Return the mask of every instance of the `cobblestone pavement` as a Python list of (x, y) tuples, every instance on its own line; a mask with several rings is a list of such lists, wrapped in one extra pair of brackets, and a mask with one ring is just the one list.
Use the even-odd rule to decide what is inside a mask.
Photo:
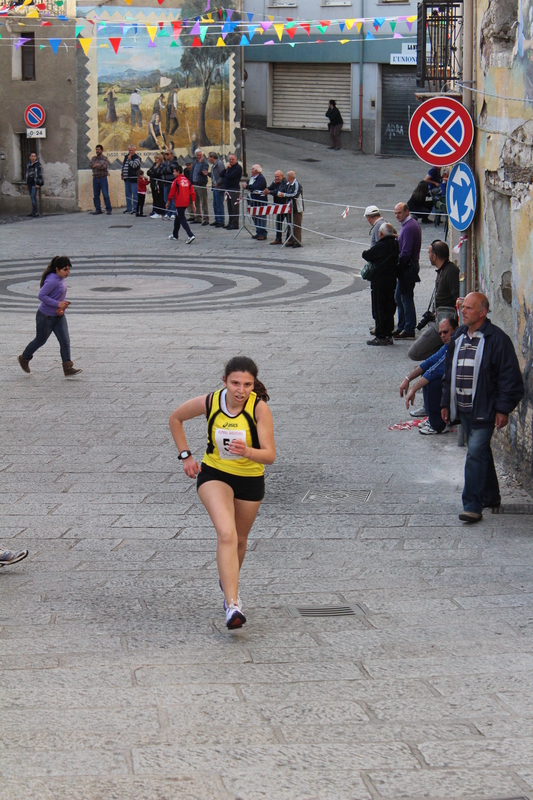
[[(168, 241), (168, 223), (136, 219), (128, 229), (110, 228), (132, 217), (95, 218), (80, 214), (6, 225), (0, 266), (2, 427), (0, 543), (12, 549), (29, 547), (30, 558), (0, 572), (0, 656), (2, 690), (0, 800), (443, 800), (533, 797), (533, 585), (531, 517), (489, 515), (471, 528), (458, 522), (464, 453), (453, 434), (423, 438), (415, 431), (389, 431), (388, 426), (407, 417), (396, 389), (409, 367), (407, 342), (379, 350), (365, 346), (370, 319), (368, 286), (357, 277), (361, 246), (306, 233), (304, 249), (283, 253), (241, 235), (201, 227), (193, 246)], [(226, 631), (216, 573), (214, 533), (191, 482), (184, 476), (168, 431), (168, 414), (185, 398), (217, 387), (225, 360), (237, 352), (254, 356), (272, 399), (278, 458), (268, 470), (267, 495), (251, 537), (240, 586), (249, 623), (239, 632)], [(360, 205), (391, 204), (405, 196), (423, 170), (417, 162), (336, 153), (285, 138), (250, 133), (249, 159), (259, 160), (268, 173), (291, 156), (309, 196)], [(61, 250), (72, 256), (69, 321), (75, 365), (84, 368), (78, 379), (63, 379), (56, 340), (37, 353), (28, 377), (15, 360), (33, 334), (36, 284), (43, 264)], [(367, 243), (367, 224), (353, 208), (347, 218), (309, 203), (304, 220), (315, 230)], [(287, 607), (353, 606), (354, 615), (306, 618)], [(433, 273), (424, 255), (422, 284), (416, 292), (420, 312), (429, 298)], [(199, 456), (205, 443), (205, 422), (189, 424), (189, 443)], [(503, 481), (504, 501), (531, 502), (511, 481)], [(435, 236), (434, 228), (425, 226), (425, 245)]]

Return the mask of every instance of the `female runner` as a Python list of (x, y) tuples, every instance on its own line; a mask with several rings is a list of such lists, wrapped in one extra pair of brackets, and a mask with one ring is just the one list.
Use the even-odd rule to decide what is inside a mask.
[(71, 358), (70, 341), (67, 319), (65, 312), (71, 303), (65, 300), (67, 292), (66, 280), (70, 274), (71, 266), (70, 258), (63, 256), (55, 256), (51, 261), (41, 276), (40, 287), (38, 298), (41, 302), (36, 315), (36, 336), (26, 347), (24, 351), (18, 358), (20, 366), (27, 373), (31, 373), (29, 364), (35, 352), (44, 345), (53, 331), (59, 343), (64, 372), (64, 376), (74, 376), (83, 370), (74, 368)]
[[(237, 356), (231, 359), (226, 366), (222, 380), (225, 388), (189, 400), (176, 409), (169, 418), (170, 428), (186, 473), (190, 478), (197, 478), (197, 491), (200, 499), (207, 510), (217, 532), (217, 562), (221, 588), (225, 597), (226, 624), (229, 629), (240, 628), (246, 621), (238, 591), (239, 573), (245, 556), (248, 536), (264, 496), (264, 465), (274, 463), (275, 451), (272, 415), (267, 405), (269, 397), (264, 386), (257, 378), (258, 368), (250, 358)], [(207, 419), (207, 448), (200, 466), (194, 459), (188, 447), (182, 422), (204, 414)]]

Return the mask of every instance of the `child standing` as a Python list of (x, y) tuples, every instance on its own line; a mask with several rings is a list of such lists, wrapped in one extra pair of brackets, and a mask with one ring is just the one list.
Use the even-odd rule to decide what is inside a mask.
[(144, 177), (144, 171), (140, 168), (137, 173), (138, 200), (136, 216), (141, 217), (145, 216), (143, 212), (144, 205), (147, 191), (147, 187), (150, 183), (149, 179)]

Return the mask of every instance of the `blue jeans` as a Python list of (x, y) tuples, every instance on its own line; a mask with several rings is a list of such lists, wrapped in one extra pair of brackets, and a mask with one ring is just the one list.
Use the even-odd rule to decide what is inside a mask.
[(35, 184), (30, 184), (32, 185), (28, 185), (28, 188), (30, 195), (32, 206), (32, 212), (35, 216), (38, 212), (37, 203), (37, 188)]
[(96, 212), (101, 212), (100, 192), (101, 190), (104, 200), (105, 207), (108, 212), (112, 210), (109, 198), (108, 177), (96, 178), (93, 177), (93, 199)]
[(135, 127), (136, 118), (138, 117), (139, 127), (142, 127), (142, 116), (140, 106), (131, 104), (130, 106), (131, 110), (131, 127)]
[[(267, 233), (267, 222), (265, 216), (258, 216), (254, 215), (252, 218), (256, 231), (256, 236), (262, 236), (266, 237)], [(266, 204), (260, 201), (252, 200), (248, 203), (252, 206), (259, 207)]]
[(395, 299), (398, 311), (398, 331), (404, 331), (410, 335), (414, 335), (416, 324), (416, 311), (414, 301), (414, 292), (415, 284), (402, 284), (402, 288), (398, 280), (395, 295)]
[(163, 189), (165, 208), (164, 210), (166, 214), (171, 215), (175, 215), (176, 213), (175, 201), (173, 198), (166, 209), (166, 204), (168, 200), (171, 186), (168, 182), (163, 185)]
[(224, 200), (224, 190), (215, 188), (213, 190), (213, 206), (215, 222), (219, 224), (224, 225), (225, 221)]
[(442, 378), (435, 378), (428, 383), (423, 389), (424, 406), (428, 415), (429, 423), (433, 429), (440, 432), (446, 427), (441, 415)]
[(36, 316), (36, 336), (34, 340), (28, 344), (21, 357), (26, 361), (30, 361), (37, 350), (44, 345), (52, 333), (54, 333), (59, 343), (60, 347), (61, 358), (63, 362), (71, 361), (70, 348), (70, 340), (66, 315), (58, 316), (60, 315), (48, 316), (38, 310)]
[(138, 192), (138, 188), (136, 180), (134, 181), (127, 180), (124, 182), (125, 186), (125, 191), (126, 203), (127, 211), (131, 211), (136, 212), (137, 210)]
[(471, 428), (471, 415), (459, 411), (459, 415), (467, 444), (467, 453), (465, 465), (465, 479), (462, 497), (463, 506), (464, 510), (476, 513), (481, 513), (484, 506), (500, 503), (500, 492), (490, 443), (495, 427), (477, 428)]

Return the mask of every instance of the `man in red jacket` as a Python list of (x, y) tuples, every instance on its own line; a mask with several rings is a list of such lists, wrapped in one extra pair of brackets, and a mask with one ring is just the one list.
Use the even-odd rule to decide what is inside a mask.
[(196, 211), (195, 198), (195, 191), (189, 180), (183, 175), (183, 171), (181, 165), (176, 165), (173, 170), (174, 180), (171, 186), (166, 206), (169, 207), (171, 201), (174, 200), (176, 211), (173, 233), (168, 237), (169, 239), (178, 240), (180, 227), (182, 225), (188, 236), (186, 243), (190, 244), (195, 238), (185, 217), (185, 213), (191, 201), (193, 213)]

